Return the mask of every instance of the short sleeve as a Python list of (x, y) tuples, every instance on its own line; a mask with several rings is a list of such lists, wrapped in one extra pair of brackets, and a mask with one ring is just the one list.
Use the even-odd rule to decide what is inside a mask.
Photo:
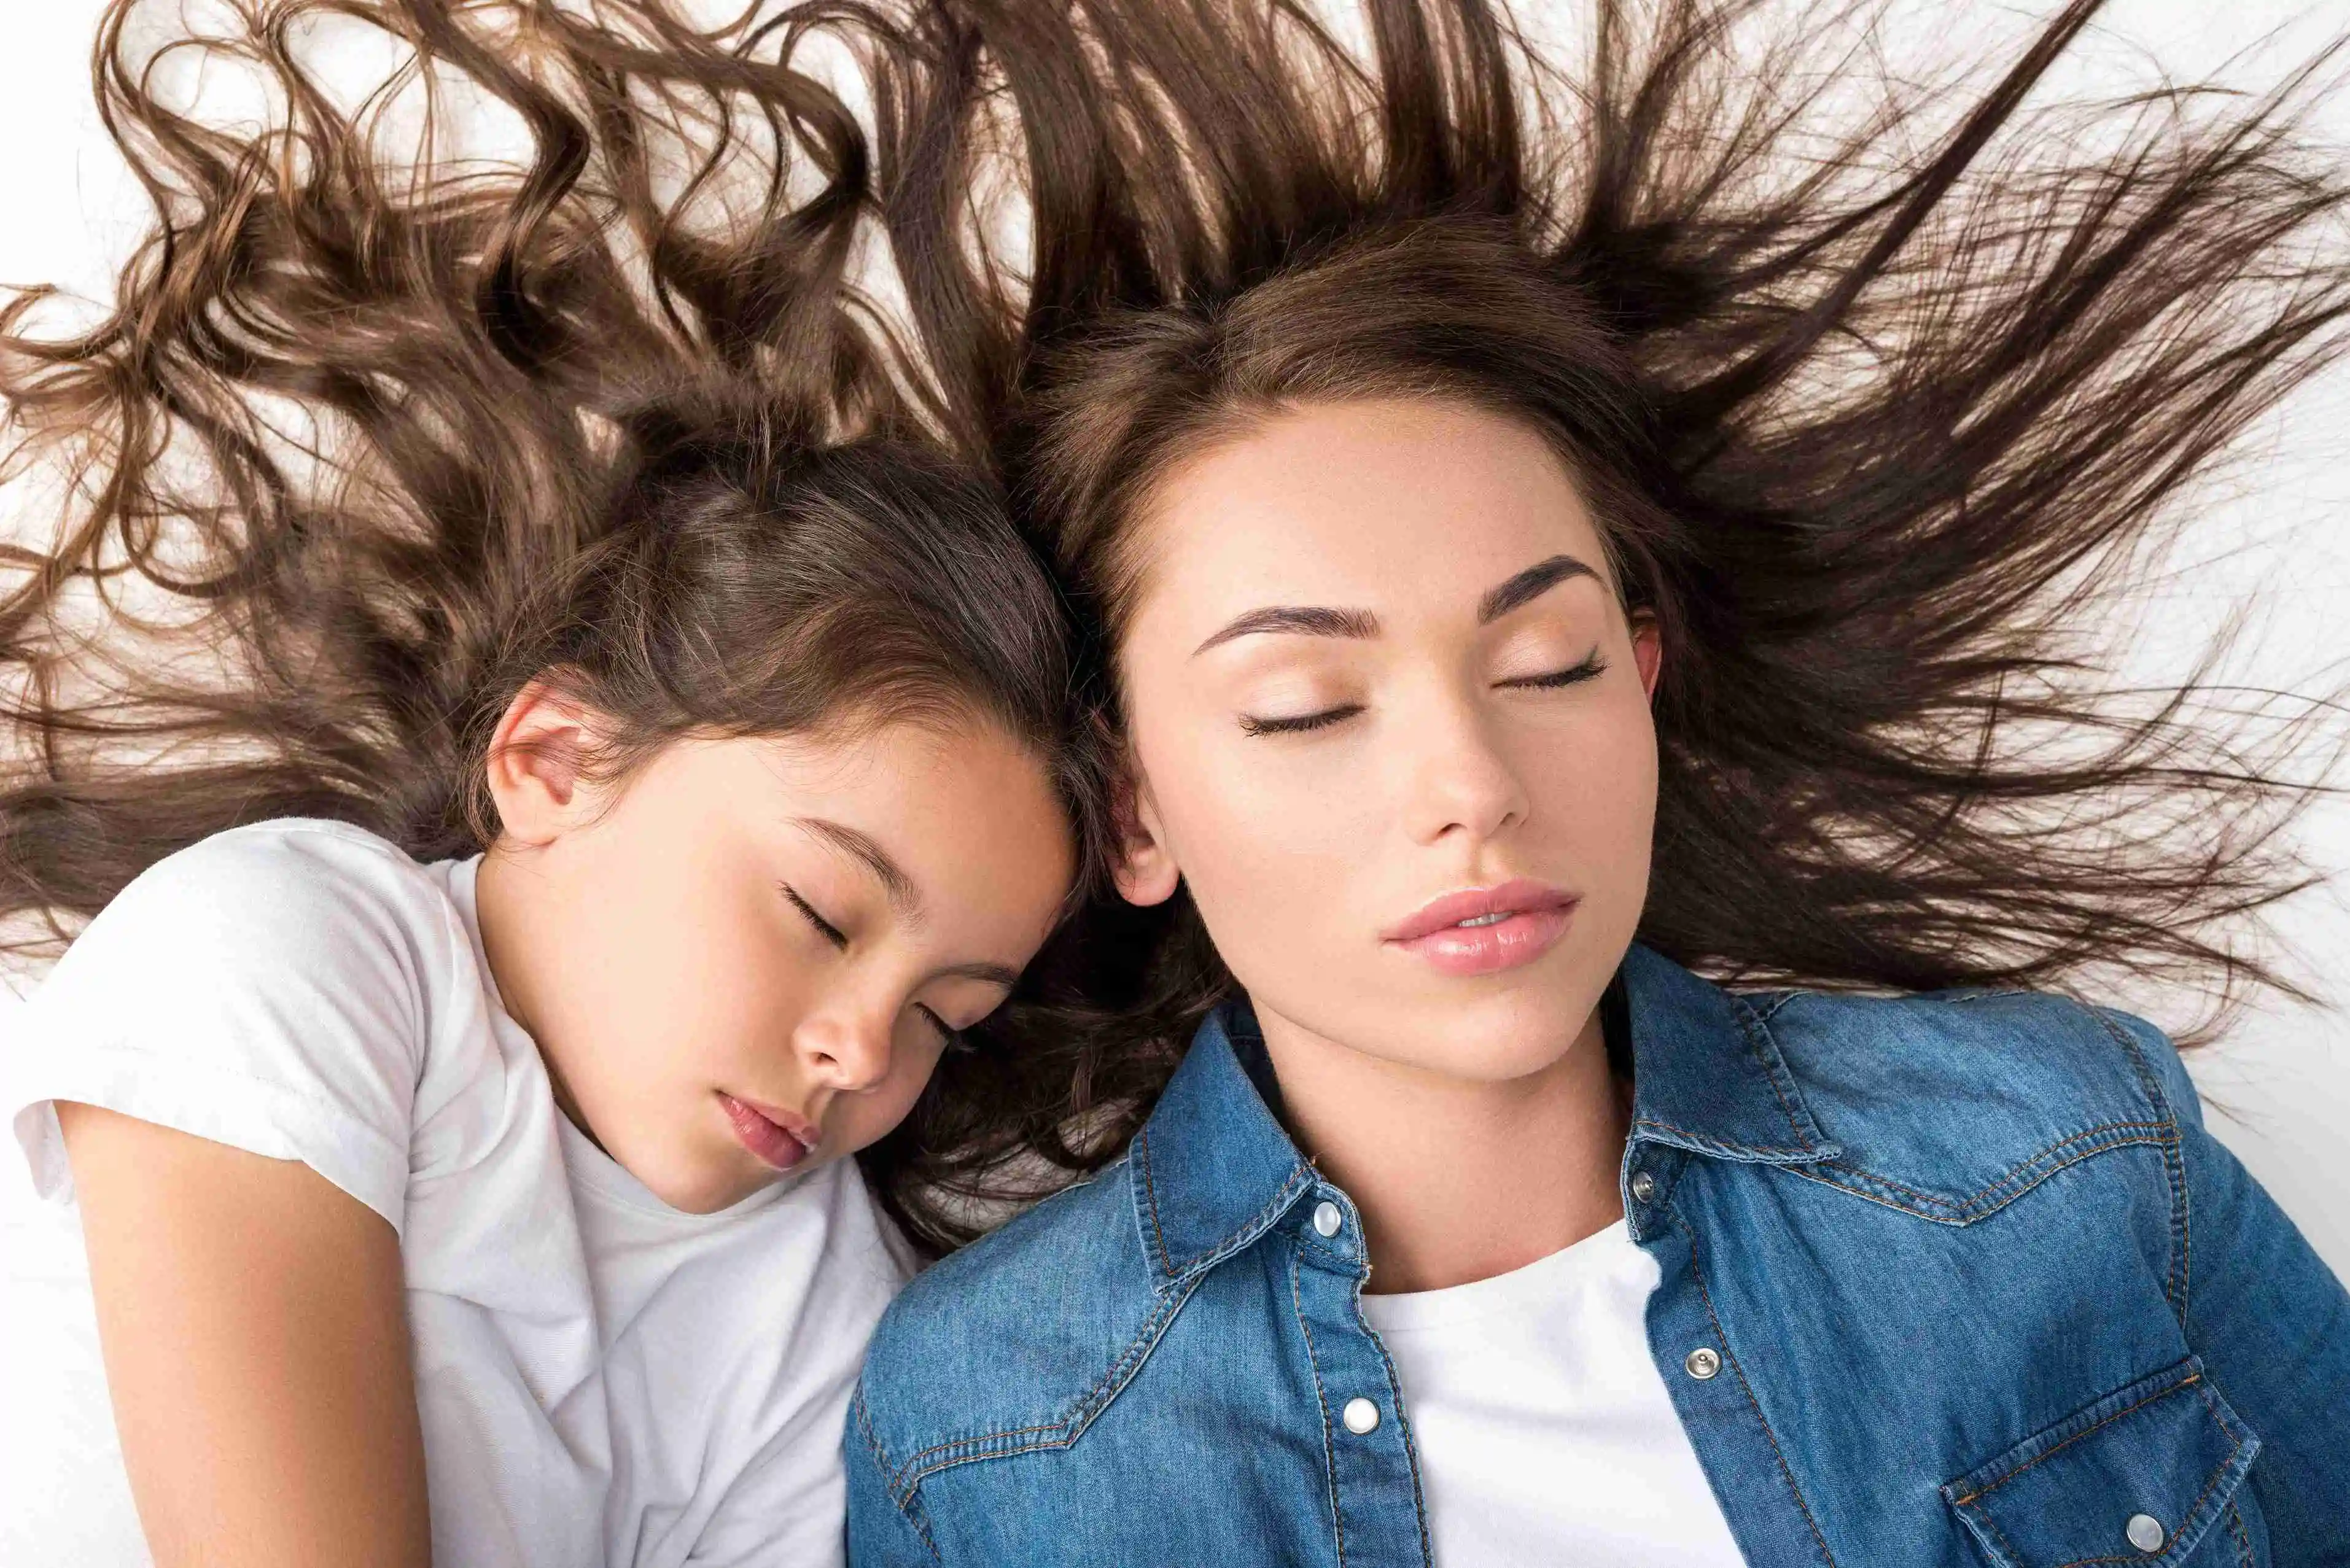
[(54, 1104), (82, 1102), (274, 1158), (301, 1160), (400, 1230), (409, 1168), (409, 1129), (430, 1033), (431, 968), (451, 961), (446, 895), (390, 843), (343, 825), (282, 821), (222, 833), (162, 860), (133, 881), (87, 926), (13, 1021), (0, 1069), (1, 1100), (43, 1198), (69, 1202), (72, 1181)]

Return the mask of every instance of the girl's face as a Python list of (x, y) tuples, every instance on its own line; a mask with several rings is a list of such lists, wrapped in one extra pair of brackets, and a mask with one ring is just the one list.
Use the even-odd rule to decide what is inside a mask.
[(686, 740), (667, 746), (600, 800), (588, 784), (570, 790), (559, 823), (537, 826), (508, 808), (500, 770), (544, 764), (512, 753), (492, 764), (508, 833), (484, 875), (484, 939), (496, 935), (485, 885), (495, 869), (504, 909), (525, 911), (504, 924), (518, 966), (490, 947), (502, 985), (514, 967), (528, 993), (506, 1001), (537, 1038), (568, 1107), (614, 1158), (671, 1206), (703, 1213), (736, 1202), (786, 1170), (854, 1151), (889, 1132), (910, 1110), (951, 1038), (996, 1008), (1051, 929), (1074, 872), (1069, 828), (1044, 769), (1029, 750), (986, 725), (947, 732), (899, 724), (845, 736)]
[(1301, 406), (1177, 469), (1139, 522), (1139, 592), (1119, 655), (1137, 791), (1120, 886), (1138, 903), (1168, 898), (1180, 877), (1263, 1024), (1451, 1076), (1497, 1081), (1535, 1073), (1565, 1055), (1632, 940), (1645, 898), (1658, 774), (1649, 703), (1659, 653), (1652, 622), (1627, 623), (1589, 515), (1565, 468), (1542, 439), (1502, 417), (1429, 401), (1380, 401)]

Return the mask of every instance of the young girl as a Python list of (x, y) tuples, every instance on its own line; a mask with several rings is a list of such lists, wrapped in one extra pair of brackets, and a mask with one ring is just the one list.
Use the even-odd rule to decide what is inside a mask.
[[(8, 914), (94, 915), (10, 1025), (1, 1105), (39, 1193), (66, 1204), (72, 1269), (12, 1283), (67, 1304), (42, 1333), (14, 1316), (5, 1417), (30, 1464), (10, 1477), (5, 1554), (29, 1563), (503, 1564), (826, 1563), (840, 1556), (842, 1413), (865, 1337), (907, 1264), (849, 1159), (908, 1117), (942, 1055), (998, 1006), (1054, 923), (1076, 871), (1058, 602), (988, 488), (904, 439), (885, 366), (847, 319), (839, 261), (859, 202), (853, 146), (809, 211), (771, 194), (735, 254), (663, 250), (647, 296), (601, 238), (629, 170), (613, 115), (645, 85), (594, 76), (612, 114), (574, 120), (513, 58), (418, 7), (414, 41), (545, 115), (545, 162), (504, 183), (424, 169), (396, 198), (297, 60), (276, 56), (308, 155), (253, 157), (147, 98), (115, 14), (102, 46), (117, 120), (170, 210), (109, 321), (78, 340), (12, 339), (6, 391), (29, 430), (83, 459), (92, 510), (22, 566), (4, 608), (19, 748), (0, 787), (0, 881)], [(558, 39), (576, 65), (625, 41), (588, 28)], [(574, 156), (593, 123), (608, 162)], [(658, 396), (712, 358), (736, 363)], [(673, 67), (719, 73), (718, 50)]]
[(2095, 7), (2074, 4), (1939, 135), (1898, 95), (1846, 141), (1800, 112), (1830, 26), (1757, 60), (1742, 5), (1599, 6), (1594, 68), (1569, 101), (1479, 0), (1378, 0), (1328, 32), (1288, 5), (954, 0), (933, 8), (937, 67), (896, 135), (930, 150), (1016, 148), (1035, 231), (1024, 298), (954, 224), (996, 167), (929, 164), (897, 230), (939, 370), (1097, 621), (1101, 700), (1126, 742), (1120, 887), (1130, 963), (1103, 979), (1130, 1002), (1070, 1046), (1076, 1085), (1154, 1077), (1127, 1100), (1080, 1101), (1095, 1176), (934, 1267), (897, 1300), (876, 1334), (847, 1432), (851, 1561), (870, 1565), (1229, 1563), (1348, 1564), (2323, 1564), (2350, 1557), (2350, 1296), (2204, 1125), (2172, 1042), (2140, 1017), (2043, 988), (2091, 962), (2238, 973), (2201, 923), (2293, 885), (2256, 831), (2289, 786), (2154, 710), (2081, 692), (2074, 633), (2095, 575), (2226, 436), (2335, 348), (2350, 300), (2344, 180), (2286, 136), (2288, 100), (2057, 137), (2016, 106)]

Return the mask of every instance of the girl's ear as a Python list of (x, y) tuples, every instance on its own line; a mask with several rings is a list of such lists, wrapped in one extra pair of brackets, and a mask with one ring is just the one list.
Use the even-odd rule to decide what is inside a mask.
[(591, 817), (601, 805), (586, 770), (602, 727), (595, 711), (542, 680), (530, 682), (511, 701), (493, 736), (486, 765), (487, 781), (504, 834), (529, 846), (543, 846)]
[(1662, 653), (1661, 629), (1657, 616), (1650, 609), (1633, 612), (1629, 619), (1635, 660), (1646, 694), (1653, 700), (1660, 671)]
[(1146, 782), (1130, 765), (1115, 786), (1113, 806), (1119, 844), (1113, 876), (1121, 897), (1139, 907), (1159, 904), (1171, 897), (1180, 882), (1180, 872), (1164, 845), (1161, 826)]

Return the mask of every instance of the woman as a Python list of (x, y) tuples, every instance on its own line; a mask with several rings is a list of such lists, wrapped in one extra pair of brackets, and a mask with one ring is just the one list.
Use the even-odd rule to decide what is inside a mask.
[[(939, 5), (932, 71), (893, 99), (900, 260), (962, 439), (993, 455), (1097, 626), (1102, 710), (1125, 745), (1118, 891), (1146, 914), (1097, 932), (1128, 1005), (1070, 1047), (1076, 1127), (1032, 1144), (1096, 1173), (918, 1279), (877, 1331), (847, 1437), (854, 1563), (2326, 1563), (2350, 1552), (2350, 1297), (2204, 1126), (2171, 1041), (2143, 1019), (2041, 989), (2100, 961), (2256, 978), (2204, 925), (2291, 882), (2254, 830), (2285, 786), (2177, 724), (2066, 684), (2065, 639), (2099, 575), (2214, 449), (2337, 343), (2350, 272), (2326, 231), (2350, 197), (2289, 140), (2290, 92), (2212, 121), (2128, 124), (2101, 157), (2018, 103), (2096, 7), (2074, 4), (1909, 162), (1881, 151), (1929, 114), (1913, 102), (1825, 147), (1787, 85), (1834, 28), (1740, 60), (1742, 5), (1669, 4), (1645, 26), (1605, 3), (1568, 158), (1555, 158), (1570, 102), (1478, 0), (1367, 5), (1368, 68), (1291, 6)], [(1037, 229), (1024, 301), (963, 225), (1009, 131)]]

